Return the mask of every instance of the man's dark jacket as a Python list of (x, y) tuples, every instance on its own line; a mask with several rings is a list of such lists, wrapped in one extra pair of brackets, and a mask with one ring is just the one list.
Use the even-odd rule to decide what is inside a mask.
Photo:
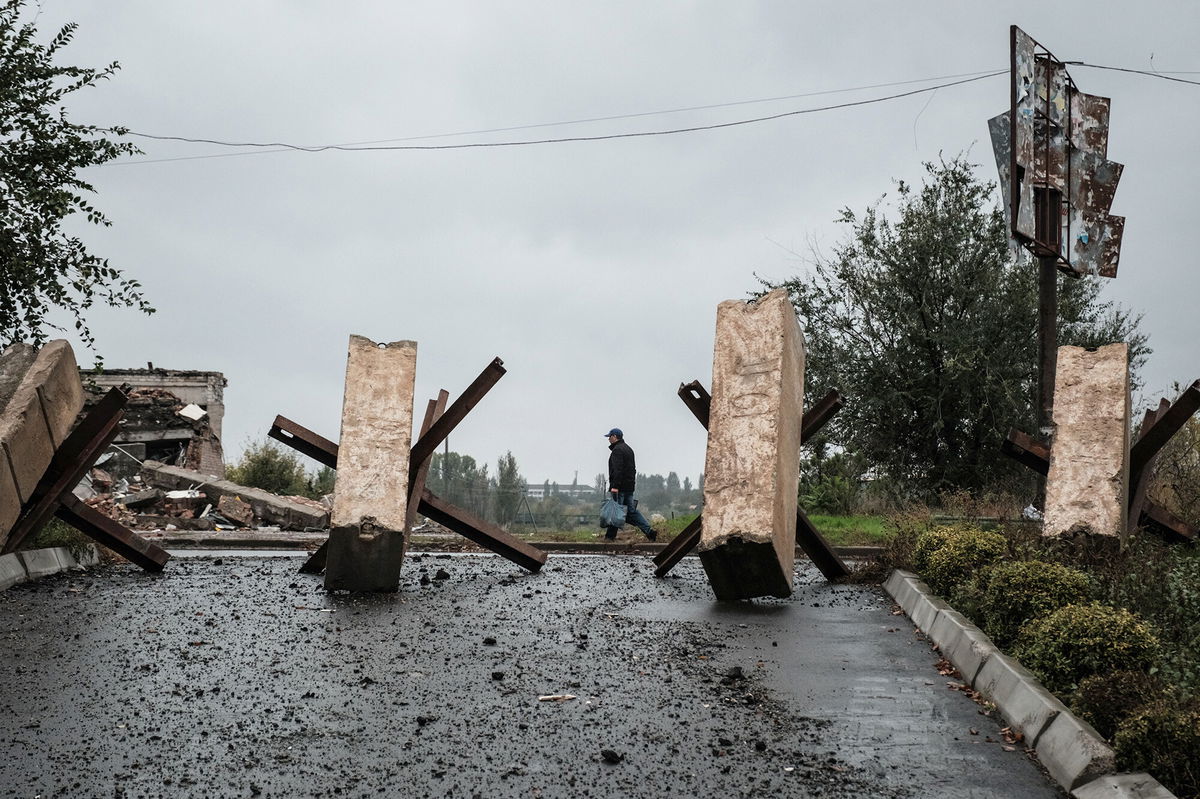
[(610, 445), (609, 472), (609, 487), (624, 493), (631, 493), (635, 491), (636, 472), (634, 452), (622, 439)]

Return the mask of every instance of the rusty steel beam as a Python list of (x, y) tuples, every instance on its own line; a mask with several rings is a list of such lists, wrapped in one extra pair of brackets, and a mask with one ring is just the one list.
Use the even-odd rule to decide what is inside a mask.
[[(1150, 478), (1159, 455), (1155, 452), (1142, 468), (1136, 471), (1130, 468), (1129, 485), (1129, 497), (1127, 523), (1128, 529), (1133, 529), (1140, 522), (1150, 483)], [(1157, 409), (1151, 409), (1146, 411), (1139, 434), (1138, 441), (1145, 436), (1170, 408), (1170, 402), (1163, 398)]]
[(268, 433), (269, 436), (310, 457), (327, 467), (336, 469), (337, 447), (335, 443), (292, 421), (278, 414)]
[(1200, 381), (1196, 381), (1188, 387), (1180, 397), (1146, 430), (1139, 437), (1130, 449), (1130, 474), (1140, 474), (1154, 457), (1175, 433), (1179, 431), (1200, 408)]
[[(1176, 517), (1164, 508), (1143, 495), (1139, 524), (1150, 527), (1172, 539), (1184, 541), (1200, 541), (1200, 532)], [(1049, 463), (1049, 448), (1017, 429), (1011, 429), (1008, 438), (1002, 445), (1003, 452), (1032, 470), (1044, 475), (1048, 473)]]
[(161, 572), (171, 556), (164, 549), (134, 533), (118, 522), (99, 512), (71, 494), (67, 494), (55, 510), (55, 515), (93, 539), (146, 571)]
[(1022, 431), (1013, 428), (1009, 431), (1007, 439), (1001, 444), (1001, 450), (1004, 454), (1043, 476), (1048, 474), (1050, 454), (1048, 447)]
[(656, 566), (655, 577), (663, 577), (685, 556), (698, 545), (701, 533), (702, 515), (698, 515), (684, 529), (652, 559)]
[(1141, 518), (1142, 525), (1150, 528), (1163, 535), (1169, 540), (1194, 543), (1200, 540), (1200, 532), (1162, 507), (1150, 502), (1146, 502)]
[(796, 518), (796, 539), (801, 548), (828, 580), (843, 578), (849, 575), (850, 571), (837, 553), (811, 522), (801, 508), (797, 505)]
[(411, 450), (410, 459), (410, 482), (415, 475), (419, 464), (429, 458), (450, 433), (455, 428), (506, 372), (501, 359), (498, 357), (493, 360), (417, 442)]
[[(410, 482), (405, 530), (406, 541), (411, 526), (417, 514), (417, 507), (423, 491), (432, 459), (432, 455), (420, 464)], [(438, 398), (429, 400), (420, 431), (418, 441), (426, 435), (431, 427), (445, 411), (449, 395), (445, 389), (439, 391)]]
[[(847, 576), (850, 572), (838, 555), (811, 523), (801, 509), (797, 506), (796, 525), (796, 542), (829, 581)], [(700, 543), (702, 513), (654, 558), (657, 577), (663, 577), (685, 556)], [(834, 389), (802, 416), (802, 442), (814, 434), (844, 405), (844, 397)], [(699, 381), (681, 385), (677, 393), (707, 431), (710, 416), (711, 396)]]
[(65, 495), (69, 495), (119, 432), (119, 426), (128, 396), (120, 389), (114, 387), (96, 404), (56, 450), (48, 467), (23, 508), (21, 515), (13, 527), (3, 550), (3, 555), (14, 551), (29, 537), (36, 533), (52, 516)]
[(810, 439), (844, 406), (845, 402), (843, 395), (835, 389), (829, 392), (811, 408), (803, 414), (801, 425), (801, 442), (805, 443)]
[(696, 380), (686, 384), (680, 384), (677, 394), (705, 429), (708, 430), (711, 402), (711, 397), (708, 391), (697, 379)]
[(436, 522), (524, 568), (532, 572), (538, 572), (547, 559), (546, 553), (509, 534), (497, 526), (446, 502), (425, 488), (419, 507), (420, 513)]

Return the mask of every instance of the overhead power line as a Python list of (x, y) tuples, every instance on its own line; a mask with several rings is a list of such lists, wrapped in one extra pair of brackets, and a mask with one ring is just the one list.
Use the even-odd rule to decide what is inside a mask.
[[(290, 151), (315, 153), (329, 151), (355, 152), (366, 151), (428, 151), (515, 147), (665, 136), (743, 126), (797, 116), (881, 103), (1008, 74), (1007, 68), (995, 71), (967, 73), (739, 101), (561, 121), (369, 141), (307, 146), (283, 142), (238, 142), (206, 138), (158, 135), (126, 130), (127, 135), (153, 140), (203, 144), (232, 148), (254, 148), (249, 151), (112, 162), (107, 165), (114, 166), (231, 157)], [(506, 141), (489, 141), (452, 144), (396, 144), (404, 142), (545, 128), (716, 109), (927, 82), (949, 78), (957, 80), (885, 96), (725, 122), (646, 131)], [(1092, 64), (1081, 61), (1067, 61), (1069, 65), (1128, 73), (1199, 86), (1200, 82), (1172, 76), (1178, 74), (1197, 74), (1189, 72), (1169, 73)]]
[[(371, 143), (337, 144), (309, 146), (280, 142), (239, 142), (191, 137), (167, 136), (128, 131), (128, 135), (155, 140), (210, 144), (223, 147), (256, 148), (253, 153), (292, 151), (316, 153), (332, 150), (345, 152), (368, 151), (399, 151), (408, 150), (425, 151), (525, 146), (661, 136), (749, 125), (789, 117), (885, 102), (1006, 74), (1007, 69), (981, 73), (968, 73), (971, 77), (885, 96), (720, 123), (647, 131), (510, 141), (496, 141), (435, 145)], [(776, 98), (771, 98), (615, 116), (494, 129), (478, 132), (498, 132), (620, 119), (765, 102), (796, 97), (856, 91), (867, 87), (857, 87)], [(113, 165), (171, 161), (218, 157), (222, 155), (247, 155), (251, 152), (118, 162)], [(460, 133), (384, 141), (400, 141), (471, 134)], [(875, 85), (880, 86), (909, 84), (924, 81), (919, 80)]]
[(1200, 81), (1174, 77), (1171, 74), (1200, 74), (1192, 72), (1168, 73), (1110, 66), (1092, 64), (1080, 61), (1069, 61), (1064, 63), (1068, 65), (1104, 70), (1114, 71), (1135, 74), (1176, 82), (1195, 85), (1200, 85)]

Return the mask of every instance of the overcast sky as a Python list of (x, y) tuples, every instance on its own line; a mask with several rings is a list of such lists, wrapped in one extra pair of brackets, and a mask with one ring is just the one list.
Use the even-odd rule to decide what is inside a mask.
[[(227, 375), (225, 441), (230, 456), (265, 433), (277, 412), (337, 439), (348, 335), (418, 340), (417, 417), (440, 387), (456, 396), (495, 355), (509, 372), (451, 438), (451, 448), (491, 463), (510, 448), (529, 481), (588, 482), (605, 468), (607, 428), (621, 426), (637, 453), (639, 470), (696, 477), (703, 468), (705, 434), (674, 393), (681, 381), (710, 381), (715, 305), (757, 288), (755, 274), (779, 280), (807, 268), (791, 253), (831, 247), (845, 234), (832, 220), (842, 206), (861, 210), (891, 188), (893, 177), (919, 182), (923, 161), (968, 150), (985, 178), (995, 179), (985, 120), (1008, 107), (1008, 78), (997, 77), (883, 103), (703, 132), (619, 140), (427, 152), (246, 152), (210, 145), (137, 140), (146, 155), (88, 171), (113, 227), (83, 230), (91, 249), (142, 282), (157, 315), (98, 310), (89, 318), (108, 366), (217, 370)], [(1017, 23), (1063, 60), (1158, 71), (1200, 71), (1200, 8), (1193, 4), (1072, 3), (512, 2), (82, 2), (46, 0), (38, 22), (45, 39), (66, 20), (81, 24), (62, 61), (95, 66), (117, 59), (123, 67), (111, 82), (73, 96), (72, 118), (156, 135), (312, 145), (406, 139), (829, 92), (838, 93), (595, 122), (414, 140), (410, 144), (440, 144), (636, 132), (718, 123), (882, 96), (949, 81), (946, 77), (1008, 68), (1008, 25)], [(1151, 392), (1200, 377), (1195, 245), (1200, 159), (1200, 86), (1073, 66), (1081, 90), (1113, 97), (1109, 157), (1126, 165), (1112, 212), (1128, 216), (1119, 275), (1105, 295), (1143, 313), (1154, 354), (1144, 376)], [(843, 92), (856, 87), (926, 79), (920, 83)]]

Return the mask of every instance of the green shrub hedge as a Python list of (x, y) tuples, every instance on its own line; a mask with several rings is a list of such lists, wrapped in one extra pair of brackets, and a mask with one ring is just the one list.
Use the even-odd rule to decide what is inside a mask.
[(952, 595), (956, 589), (964, 584), (980, 571), (999, 560), (1007, 551), (1007, 542), (1004, 536), (995, 532), (985, 531), (971, 525), (958, 525), (932, 528), (918, 538), (914, 559), (916, 567), (921, 576), (935, 592), (945, 597)]
[(1125, 720), (1148, 705), (1167, 699), (1167, 690), (1162, 680), (1156, 676), (1137, 671), (1123, 670), (1104, 674), (1093, 675), (1082, 680), (1071, 702), (1071, 709), (1096, 729), (1104, 737), (1111, 740), (1119, 727)]
[(1029, 620), (1043, 616), (1068, 605), (1085, 603), (1092, 598), (1092, 585), (1087, 573), (1060, 564), (1034, 560), (997, 563), (975, 581), (980, 585), (977, 601), (981, 625), (986, 633), (1000, 646), (1007, 647), (1014, 641), (1020, 627)]
[(1069, 605), (1028, 622), (1020, 629), (1014, 654), (1021, 663), (1035, 673), (1048, 689), (1059, 694), (1071, 693), (1086, 677), (1122, 670), (1148, 671), (1159, 654), (1159, 641), (1151, 626), (1128, 610), (1092, 603)]
[(1178, 706), (1167, 703), (1158, 703), (1147, 707), (1129, 717), (1119, 728), (1114, 739), (1118, 769), (1130, 771), (1147, 771), (1181, 799), (1200, 797), (1200, 708), (1194, 702), (1189, 706)]

